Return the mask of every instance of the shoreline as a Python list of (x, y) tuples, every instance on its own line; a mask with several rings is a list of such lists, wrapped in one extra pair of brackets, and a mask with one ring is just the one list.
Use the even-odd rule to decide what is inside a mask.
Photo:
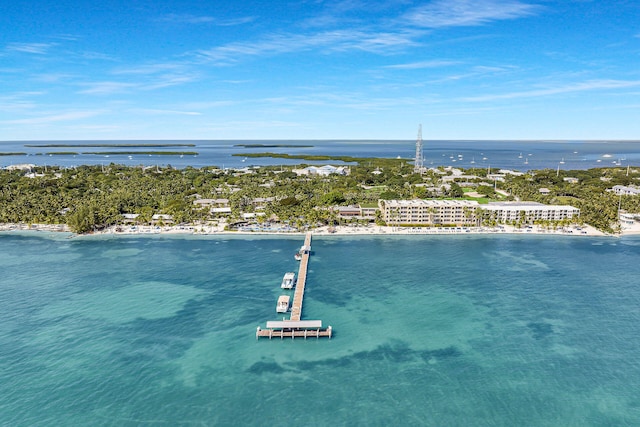
[[(606, 234), (588, 225), (580, 226), (572, 226), (555, 229), (547, 229), (537, 226), (527, 226), (522, 228), (506, 225), (494, 227), (400, 227), (371, 225), (365, 226), (324, 226), (311, 230), (313, 234), (319, 236), (412, 235), (450, 235), (483, 234), (550, 235), (581, 236), (600, 236), (619, 237), (631, 235), (640, 235), (640, 225), (623, 227), (620, 234)], [(112, 226), (104, 230), (84, 235), (73, 236), (97, 236), (112, 235), (116, 236), (139, 235), (234, 235), (238, 236), (255, 235), (290, 236), (304, 235), (305, 231), (229, 231), (220, 226), (204, 225), (182, 225), (178, 226)], [(0, 232), (23, 231), (46, 232), (64, 232), (73, 234), (67, 226), (63, 224), (54, 225), (46, 224), (22, 224), (2, 223), (0, 227)]]

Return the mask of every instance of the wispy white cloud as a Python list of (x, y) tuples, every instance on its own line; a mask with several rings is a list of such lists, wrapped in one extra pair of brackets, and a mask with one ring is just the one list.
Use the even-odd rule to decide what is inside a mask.
[(430, 28), (437, 28), (457, 26), (477, 26), (493, 21), (514, 19), (533, 15), (539, 10), (539, 6), (512, 0), (435, 0), (427, 4), (416, 8), (408, 12), (403, 19), (410, 23), (419, 27)]
[(0, 99), (0, 111), (8, 113), (15, 113), (19, 111), (26, 111), (35, 109), (37, 106), (37, 104), (31, 101), (25, 100), (19, 100), (7, 101)]
[(143, 90), (151, 90), (189, 83), (199, 79), (199, 75), (189, 69), (193, 68), (186, 64), (175, 62), (169, 62), (167, 63), (162, 63), (142, 65), (133, 67), (117, 69), (110, 73), (114, 75), (139, 76), (145, 76), (146, 79), (135, 85)]
[(13, 93), (0, 96), (0, 101), (3, 100), (8, 100), (23, 99), (29, 97), (39, 96), (45, 94), (45, 92), (39, 91), (18, 91), (20, 92), (15, 92)]
[[(494, 21), (512, 19), (533, 15), (539, 10), (538, 6), (515, 0), (436, 0), (426, 5), (412, 9), (396, 19), (391, 18), (364, 23), (355, 21), (336, 29), (314, 32), (268, 34), (258, 41), (235, 42), (193, 52), (198, 59), (221, 65), (232, 65), (247, 57), (272, 56), (297, 52), (318, 51), (322, 53), (356, 51), (361, 51), (384, 55), (389, 55), (401, 52), (424, 43), (423, 37), (433, 29), (452, 26), (466, 26), (479, 25)], [(361, 12), (367, 8), (365, 2), (355, 0), (334, 2), (328, 9), (327, 15), (319, 15), (325, 26), (346, 19), (342, 14), (355, 10)], [(425, 61), (406, 65), (398, 64), (395, 68), (402, 69), (438, 67), (437, 62)]]
[(424, 105), (435, 101), (409, 96), (387, 97), (376, 97), (369, 94), (357, 93), (345, 93), (319, 92), (301, 96), (279, 97), (260, 99), (252, 101), (252, 105), (267, 105), (271, 111), (274, 106), (295, 112), (299, 111), (300, 107), (320, 107), (332, 109), (346, 109), (364, 111), (375, 111), (392, 110), (395, 108), (403, 106), (415, 106)]
[(242, 104), (242, 101), (234, 100), (221, 100), (217, 101), (195, 102), (188, 102), (180, 107), (191, 110), (204, 110), (214, 108), (227, 107)]
[(73, 34), (60, 34), (52, 36), (51, 37), (51, 38), (60, 40), (71, 41), (75, 41), (80, 39), (81, 37), (78, 36)]
[(47, 53), (51, 48), (57, 45), (57, 43), (19, 43), (15, 42), (13, 43), (9, 43), (6, 47), (6, 51), (17, 52), (28, 53), (32, 54), (43, 55)]
[(525, 91), (521, 91), (499, 94), (493, 94), (462, 98), (463, 101), (474, 102), (480, 102), (507, 99), (530, 98), (549, 96), (560, 94), (611, 89), (611, 90), (628, 88), (640, 86), (640, 81), (612, 80), (592, 80), (563, 86)]
[(35, 81), (45, 83), (55, 83), (68, 82), (72, 79), (77, 78), (77, 76), (72, 74), (64, 73), (47, 73), (45, 74), (38, 74), (33, 76), (32, 79)]
[[(342, 24), (335, 29), (313, 32), (284, 32), (263, 36), (261, 40), (230, 43), (193, 52), (198, 59), (220, 65), (232, 65), (247, 57), (273, 56), (297, 52), (317, 51), (321, 53), (361, 51), (383, 55), (395, 54), (423, 44), (425, 35), (434, 29), (443, 27), (480, 25), (493, 21), (512, 19), (533, 15), (539, 10), (539, 6), (525, 3), (519, 0), (435, 0), (423, 6), (414, 8), (398, 16), (400, 6), (407, 3), (396, 1), (387, 1), (381, 8), (392, 10), (397, 18), (381, 18), (379, 14), (369, 21), (358, 18), (350, 19), (349, 14), (368, 16), (370, 5), (366, 2), (359, 0), (346, 0), (326, 3), (326, 9), (315, 17), (308, 20), (301, 27), (330, 27), (338, 22)], [(404, 65), (398, 64), (397, 69), (428, 68), (437, 64), (427, 61)]]
[(231, 19), (222, 20), (218, 20), (214, 21), (214, 24), (218, 26), (234, 26), (246, 24), (253, 22), (256, 18), (252, 16), (245, 16), (247, 17), (242, 17)]
[[(307, 18), (300, 22), (301, 27), (320, 27), (325, 28), (341, 26), (345, 26), (358, 22), (361, 18), (362, 12), (371, 9), (377, 2), (363, 2), (362, 0), (339, 0), (335, 1), (323, 2), (323, 9), (311, 17)], [(367, 10), (367, 3), (369, 7)]]
[(78, 120), (95, 116), (101, 114), (101, 111), (75, 111), (71, 112), (33, 117), (21, 119), (6, 120), (2, 122), (8, 124), (31, 125), (35, 125)]
[(394, 16), (396, 9), (405, 7), (408, 2), (405, 0), (378, 0), (374, 1), (360, 0), (333, 0), (331, 1), (317, 2), (322, 8), (314, 15), (301, 21), (299, 25), (306, 28), (313, 27), (319, 28), (342, 27), (342, 28), (357, 25), (365, 25), (380, 24), (388, 21), (388, 16)]
[(297, 122), (274, 120), (261, 120), (259, 121), (234, 121), (214, 123), (207, 127), (208, 130), (214, 130), (218, 131), (225, 130), (237, 131), (237, 129), (252, 129), (275, 128), (297, 128), (301, 127), (301, 124)]
[(0, 97), (0, 111), (11, 113), (15, 113), (19, 111), (24, 111), (33, 110), (38, 107), (37, 103), (33, 101), (33, 98), (42, 96), (45, 92), (33, 91), (24, 91), (22, 92), (17, 92), (5, 95)]
[(89, 51), (86, 51), (76, 54), (80, 57), (84, 59), (93, 60), (100, 60), (114, 62), (118, 61), (118, 59), (111, 55), (106, 54), (98, 52)]
[(497, 73), (510, 72), (516, 70), (518, 67), (512, 65), (496, 66), (488, 66), (478, 65), (471, 68), (475, 71), (479, 73), (484, 73), (493, 74)]
[(347, 51), (356, 50), (386, 54), (412, 46), (416, 46), (415, 34), (411, 32), (382, 32), (347, 29), (343, 30), (327, 31), (314, 34), (280, 34), (270, 36), (261, 41), (255, 42), (244, 42), (232, 43), (206, 50), (197, 51), (195, 55), (205, 60), (220, 64), (231, 64), (237, 62), (240, 57), (273, 55), (321, 49), (326, 52), (334, 51)]
[(101, 82), (82, 84), (88, 88), (78, 92), (79, 94), (100, 95), (107, 95), (119, 93), (125, 93), (134, 88), (138, 87), (140, 85), (133, 83), (120, 82), (108, 81)]
[(395, 69), (415, 69), (434, 68), (445, 67), (459, 64), (461, 63), (456, 61), (438, 60), (430, 60), (426, 61), (422, 61), (402, 64), (396, 64), (385, 66), (382, 68)]
[(177, 24), (212, 24), (218, 26), (234, 26), (249, 23), (255, 20), (255, 17), (251, 16), (237, 17), (239, 18), (222, 19), (211, 16), (199, 16), (187, 14), (168, 14), (158, 18), (156, 21)]
[(161, 63), (141, 65), (124, 68), (120, 68), (112, 71), (111, 73), (117, 75), (149, 75), (161, 73), (179, 71), (184, 69), (185, 65), (180, 63), (170, 62)]
[(504, 111), (508, 108), (504, 106), (491, 106), (477, 107), (473, 107), (461, 108), (453, 108), (441, 107), (437, 109), (434, 109), (428, 112), (425, 112), (425, 115), (430, 117), (447, 116), (469, 116), (478, 115), (489, 112)]
[(251, 82), (254, 80), (224, 80), (221, 82), (226, 83), (236, 85), (246, 84)]
[(139, 108), (128, 110), (133, 113), (136, 113), (152, 115), (180, 115), (195, 116), (199, 116), (203, 114), (199, 112), (189, 111), (183, 111), (171, 110), (159, 109)]
[(106, 95), (128, 93), (135, 91), (149, 91), (185, 84), (195, 81), (199, 78), (195, 75), (179, 74), (174, 74), (168, 73), (149, 78), (136, 82), (129, 81), (125, 82), (117, 81), (105, 81), (85, 83), (79, 85), (87, 88), (79, 91), (76, 93), (88, 95)]
[(458, 82), (463, 80), (476, 79), (490, 77), (494, 77), (498, 75), (502, 75), (513, 72), (518, 70), (518, 67), (506, 65), (504, 66), (474, 66), (455, 73), (438, 77), (427, 81), (431, 85), (452, 82)]
[[(118, 131), (125, 129), (123, 126), (117, 125), (112, 125), (90, 124), (73, 124), (72, 131), (89, 131), (93, 133), (96, 132), (102, 133)], [(130, 129), (126, 129), (128, 131)]]
[(143, 90), (154, 90), (174, 86), (186, 84), (197, 80), (199, 78), (194, 75), (180, 74), (169, 74), (165, 75), (157, 76), (157, 78), (152, 81), (141, 84), (140, 87)]

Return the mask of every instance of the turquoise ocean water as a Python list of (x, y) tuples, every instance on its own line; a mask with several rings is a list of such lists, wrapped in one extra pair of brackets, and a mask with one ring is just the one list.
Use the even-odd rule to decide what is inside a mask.
[(303, 237), (219, 236), (187, 237), (69, 237), (65, 235), (0, 233), (0, 386), (0, 426), (295, 425), (574, 426), (640, 426), (640, 238), (605, 238), (554, 236), (455, 236), (319, 237), (314, 239), (303, 318), (321, 319), (335, 328), (333, 340), (255, 340), (255, 327), (278, 318), (274, 310), (282, 274), (298, 267), (292, 256)]

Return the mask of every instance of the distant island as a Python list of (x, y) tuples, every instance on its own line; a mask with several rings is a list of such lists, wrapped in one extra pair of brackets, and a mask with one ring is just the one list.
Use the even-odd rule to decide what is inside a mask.
[(338, 161), (348, 163), (356, 163), (360, 164), (369, 163), (383, 164), (406, 163), (412, 159), (394, 158), (357, 157), (349, 156), (317, 155), (307, 154), (292, 155), (292, 154), (266, 152), (261, 153), (235, 153), (231, 156), (254, 158), (266, 157), (273, 158), (294, 159), (312, 161)]
[(311, 148), (315, 146), (311, 145), (304, 145), (282, 144), (257, 144), (253, 143), (255, 144), (238, 144), (234, 145), (235, 147), (254, 148)]
[(185, 147), (195, 147), (197, 144), (187, 143), (179, 143), (181, 144), (169, 143), (165, 144), (159, 143), (89, 143), (67, 144), (57, 144), (25, 144), (24, 147), (35, 148), (65, 148), (82, 147), (105, 148), (111, 147), (116, 148), (120, 148), (124, 147), (129, 148), (152, 148)]
[(188, 155), (192, 156), (200, 154), (194, 151), (100, 151), (98, 152), (82, 152), (83, 155), (148, 155), (171, 156), (175, 156)]
[(59, 152), (53, 152), (39, 153), (33, 154), (37, 156), (42, 155), (54, 156), (83, 155), (150, 155), (167, 156), (198, 155), (200, 152), (190, 151), (111, 151), (89, 152), (74, 152), (63, 151)]

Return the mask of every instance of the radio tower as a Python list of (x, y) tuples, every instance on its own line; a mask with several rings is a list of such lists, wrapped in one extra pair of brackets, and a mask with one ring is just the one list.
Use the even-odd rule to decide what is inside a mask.
[(423, 153), (422, 129), (422, 125), (420, 123), (419, 127), (417, 139), (416, 144), (416, 150), (414, 162), (414, 173), (422, 173), (424, 164)]

